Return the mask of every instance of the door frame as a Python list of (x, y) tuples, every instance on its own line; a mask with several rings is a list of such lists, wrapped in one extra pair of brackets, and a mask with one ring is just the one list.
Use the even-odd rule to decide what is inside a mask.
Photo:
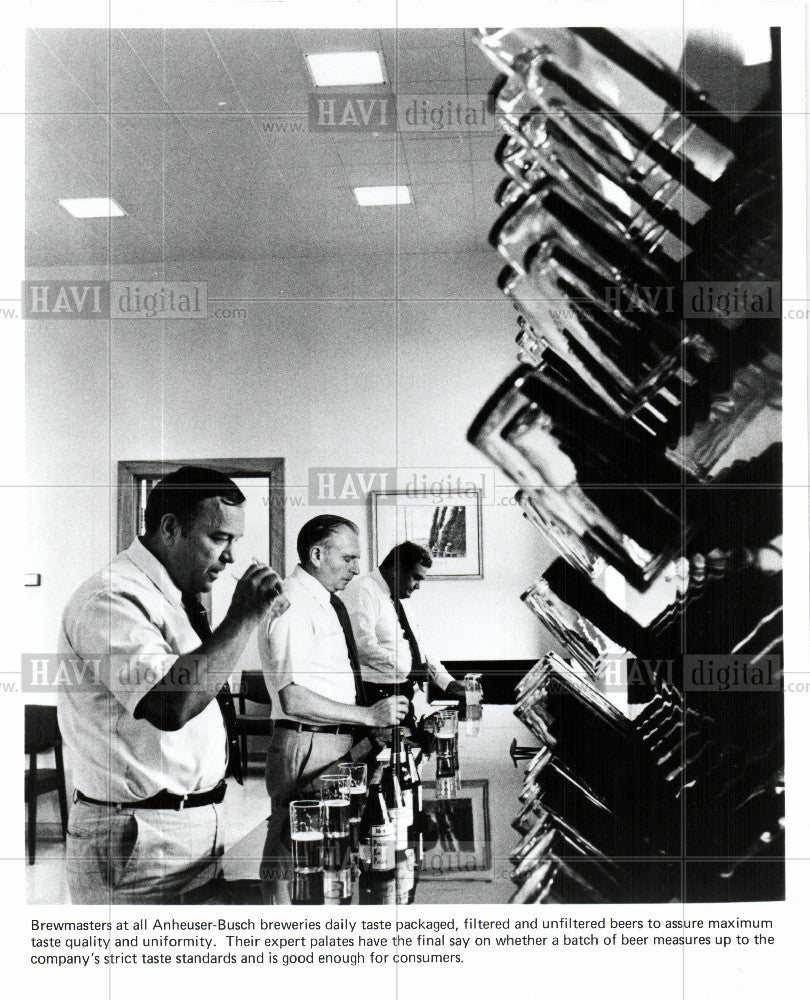
[(267, 478), (269, 482), (266, 504), (268, 515), (269, 539), (268, 563), (283, 578), (285, 574), (284, 473), (284, 458), (242, 458), (212, 459), (196, 458), (181, 460), (122, 460), (118, 462), (117, 544), (119, 552), (128, 548), (136, 536), (138, 528), (138, 483), (145, 478), (161, 477), (185, 465), (195, 465), (210, 468), (232, 478)]

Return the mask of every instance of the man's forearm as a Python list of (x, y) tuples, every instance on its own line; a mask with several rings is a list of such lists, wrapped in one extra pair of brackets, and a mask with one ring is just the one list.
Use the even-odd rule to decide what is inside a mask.
[(428, 673), (432, 681), (445, 692), (449, 691), (454, 694), (463, 693), (463, 684), (455, 679), (444, 667), (443, 665), (428, 661), (427, 664)]
[(143, 717), (161, 730), (177, 730), (205, 709), (225, 683), (234, 668), (257, 624), (249, 619), (233, 620), (227, 616), (214, 633), (195, 650), (179, 656), (163, 679), (141, 700), (135, 713), (136, 718)]
[(373, 724), (368, 708), (334, 701), (321, 695), (302, 685), (291, 683), (279, 691), (280, 704), (286, 714), (292, 718), (317, 724), (351, 724), (368, 726)]

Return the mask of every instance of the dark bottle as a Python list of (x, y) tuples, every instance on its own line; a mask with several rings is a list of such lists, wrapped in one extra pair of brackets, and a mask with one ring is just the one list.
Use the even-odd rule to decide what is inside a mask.
[(383, 877), (378, 873), (368, 870), (361, 870), (358, 881), (358, 898), (360, 905), (382, 905), (395, 904), (397, 900), (397, 882), (394, 871), (389, 872), (388, 877)]
[(415, 852), (411, 846), (402, 851), (397, 851), (397, 859), (395, 883), (395, 893), (396, 903), (400, 905), (409, 905), (414, 902), (417, 879)]
[(376, 779), (370, 786), (367, 801), (361, 817), (360, 828), (360, 856), (363, 872), (382, 877), (392, 877), (395, 869), (396, 832), (394, 822), (386, 801), (382, 783)]
[(411, 830), (413, 826), (415, 813), (415, 788), (409, 763), (407, 747), (400, 728), (395, 726), (392, 731), (392, 743), (390, 757), (390, 765), (395, 774), (401, 790), (405, 808), (405, 818), (407, 825), (409, 840)]
[(418, 872), (421, 866), (424, 853), (423, 838), (423, 818), (424, 814), (423, 801), (423, 787), (411, 748), (405, 744), (407, 763), (413, 789), (413, 836), (411, 845), (414, 851), (414, 866), (418, 876)]
[(409, 829), (412, 824), (412, 788), (408, 774), (408, 795), (404, 792), (400, 777), (407, 773), (407, 766), (399, 760), (401, 740), (398, 728), (394, 727), (393, 732), (394, 742), (392, 746), (390, 762), (383, 769), (381, 783), (383, 799), (389, 816), (394, 826), (396, 850), (403, 851), (407, 848)]

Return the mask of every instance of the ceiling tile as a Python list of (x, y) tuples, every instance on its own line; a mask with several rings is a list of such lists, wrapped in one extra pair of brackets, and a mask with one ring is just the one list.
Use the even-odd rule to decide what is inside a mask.
[(407, 90), (409, 81), (436, 80), (465, 80), (464, 52), (457, 46), (421, 49), (416, 48), (410, 49), (399, 46), (398, 87), (400, 91)]
[(443, 215), (453, 211), (471, 213), (472, 209), (472, 187), (471, 182), (464, 184), (414, 184), (414, 200), (421, 214), (436, 215)]
[(64, 31), (41, 29), (36, 32), (38, 39), (56, 61), (61, 64), (66, 72), (97, 109), (106, 110), (108, 102), (109, 37), (117, 33), (96, 30), (74, 29), (68, 33)]
[(54, 203), (58, 198), (106, 194), (107, 183), (107, 142), (96, 137), (86, 150), (86, 155), (82, 155), (81, 136), (84, 131), (92, 135), (99, 122), (96, 116), (59, 115), (55, 116), (38, 116), (28, 120), (26, 131), (26, 170), (28, 179), (53, 200), (56, 210), (61, 214), (64, 210)]
[(117, 112), (165, 113), (170, 110), (161, 89), (163, 82), (162, 60), (148, 57), (154, 54), (155, 45), (159, 44), (158, 52), (162, 54), (162, 33), (149, 32), (149, 36), (157, 36), (151, 49), (140, 37), (131, 40), (130, 36), (136, 33), (113, 32), (110, 39), (111, 55), (111, 108)]
[(269, 147), (276, 159), (280, 163), (303, 165), (312, 162), (317, 162), (325, 155), (329, 155), (324, 151), (332, 149), (334, 145), (331, 135), (327, 133), (304, 133), (288, 132), (281, 134), (277, 133), (273, 134), (264, 132), (268, 139)]
[(392, 83), (398, 79), (398, 70), (403, 52), (428, 49), (444, 49), (457, 48), (463, 57), (463, 43), (464, 29), (384, 29), (379, 32), (382, 42), (384, 58)]
[(427, 161), (423, 162), (411, 162), (409, 166), (410, 174), (414, 183), (420, 185), (429, 184), (442, 184), (457, 183), (461, 185), (469, 185), (471, 181), (471, 169), (469, 161), (465, 162), (436, 162)]
[(68, 113), (97, 111), (98, 107), (89, 93), (80, 84), (35, 32), (29, 31), (26, 36), (26, 109), (29, 114), (40, 113)]
[(499, 72), (495, 66), (473, 41), (471, 37), (468, 37), (466, 45), (466, 57), (467, 73), (470, 78), (488, 78), (493, 79)]
[(351, 186), (408, 185), (412, 182), (404, 161), (399, 164), (373, 164), (365, 166), (350, 167), (346, 169), (346, 176)]
[(340, 159), (344, 166), (364, 166), (381, 163), (398, 163), (405, 164), (407, 160), (405, 150), (402, 143), (396, 141), (393, 137), (389, 139), (375, 139), (369, 137), (362, 139), (356, 139), (351, 142), (343, 142), (335, 145)]
[[(210, 30), (208, 34), (214, 48), (224, 63), (239, 96), (241, 106), (253, 112), (306, 114), (308, 105), (308, 93), (311, 85), (301, 52), (291, 31), (234, 30)], [(241, 110), (236, 107), (228, 110)]]
[(143, 67), (144, 72), (149, 75), (160, 92), (165, 94), (165, 77), (167, 66), (166, 37), (167, 32), (161, 29), (144, 29), (130, 30), (120, 30), (121, 40), (131, 49)]
[(164, 92), (169, 103), (176, 109), (184, 112), (205, 111), (215, 112), (219, 109), (230, 111), (243, 109), (236, 90), (206, 31), (188, 30), (166, 32), (165, 50), (166, 54), (165, 83)]
[(316, 52), (379, 50), (381, 45), (380, 34), (377, 29), (296, 29), (294, 35), (302, 53)]
[(485, 74), (481, 77), (468, 75), (467, 80), (468, 93), (491, 97), (500, 90), (500, 86), (495, 84), (502, 78), (494, 72)]
[(490, 192), (493, 194), (498, 185), (500, 184), (506, 175), (496, 162), (490, 162), (477, 161), (472, 164), (472, 170), (473, 182), (477, 192), (482, 189)]
[(419, 115), (418, 124), (422, 127), (418, 130), (433, 134), (437, 130), (429, 119), (432, 108), (445, 108), (449, 99), (455, 104), (458, 99), (466, 100), (466, 81), (462, 78), (447, 78), (425, 77), (424, 79), (401, 81), (398, 91), (398, 105), (402, 114), (405, 109), (413, 107), (413, 98), (417, 98), (416, 111)]
[(415, 29), (403, 28), (398, 31), (400, 48), (418, 49), (441, 48), (451, 48), (462, 49), (468, 29), (458, 28), (441, 28)]
[(409, 163), (414, 162), (451, 162), (470, 159), (469, 143), (469, 136), (461, 131), (452, 135), (440, 135), (429, 133), (406, 133), (403, 138), (403, 143)]
[(473, 160), (490, 161), (494, 161), (495, 152), (503, 137), (503, 132), (499, 129), (491, 133), (481, 134), (474, 134), (470, 136), (470, 152)]

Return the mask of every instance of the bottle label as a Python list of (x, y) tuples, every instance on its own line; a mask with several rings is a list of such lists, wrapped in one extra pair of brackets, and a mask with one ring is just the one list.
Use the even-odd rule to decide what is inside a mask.
[(404, 808), (389, 809), (389, 813), (395, 832), (396, 850), (403, 850), (407, 847), (408, 837), (408, 829), (411, 824), (408, 819), (407, 810)]
[(403, 789), (404, 809), (402, 810), (405, 818), (406, 826), (410, 826), (413, 824), (414, 816), (414, 798), (412, 789)]
[(370, 866), (373, 871), (391, 871), (395, 866), (395, 850), (396, 846), (394, 825), (371, 827), (370, 834)]

